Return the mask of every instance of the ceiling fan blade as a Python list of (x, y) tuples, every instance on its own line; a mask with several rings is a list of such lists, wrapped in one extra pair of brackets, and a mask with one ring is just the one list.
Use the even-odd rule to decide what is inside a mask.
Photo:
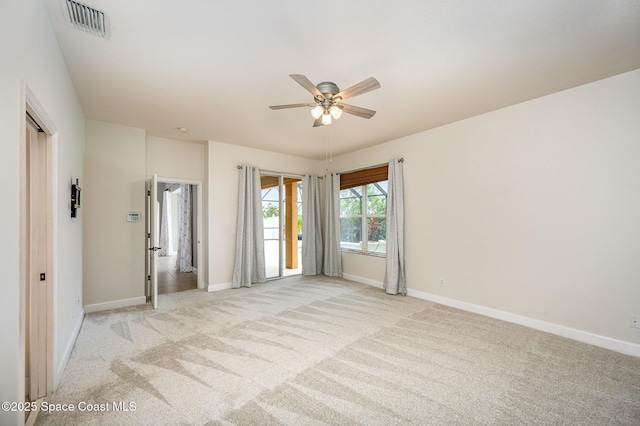
[(375, 115), (376, 111), (360, 107), (339, 103), (340, 107), (342, 107), (343, 112), (358, 116), (367, 119), (369, 119)]
[(363, 94), (381, 87), (378, 81), (375, 78), (371, 77), (363, 81), (342, 91), (333, 97), (340, 97), (344, 100), (359, 95)]
[(306, 76), (302, 75), (293, 74), (289, 76), (316, 97), (318, 97), (322, 100), (324, 100), (324, 96), (317, 88)]
[(314, 122), (313, 127), (316, 127), (323, 126), (322, 122), (322, 118), (321, 117), (317, 119)]
[(274, 110), (290, 108), (303, 107), (313, 107), (317, 104), (313, 103), (299, 103), (297, 104), (291, 104), (281, 105), (269, 106), (269, 108)]

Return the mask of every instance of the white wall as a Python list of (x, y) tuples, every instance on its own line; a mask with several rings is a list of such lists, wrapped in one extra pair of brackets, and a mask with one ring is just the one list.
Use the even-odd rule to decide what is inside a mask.
[(237, 219), (238, 165), (245, 165), (257, 167), (262, 170), (303, 175), (316, 172), (319, 166), (318, 161), (260, 150), (210, 141), (207, 145), (208, 169), (207, 195), (209, 212), (207, 233), (209, 244), (209, 251), (207, 256), (209, 269), (206, 282), (211, 286), (218, 286), (223, 287), (231, 283), (234, 264), (234, 257)]
[(169, 178), (205, 181), (205, 145), (145, 135), (145, 130), (87, 119), (86, 132), (87, 145), (85, 159), (85, 183), (83, 187), (83, 207), (85, 218), (84, 240), (85, 244), (85, 292), (84, 303), (88, 311), (93, 311), (143, 303), (145, 298), (145, 275), (146, 233), (144, 220), (137, 222), (126, 222), (127, 212), (138, 212), (145, 218), (145, 205), (146, 179), (155, 173), (161, 177)]
[(145, 159), (146, 151), (145, 130), (90, 120), (86, 121), (85, 183), (83, 189), (84, 238), (85, 286), (84, 302), (91, 311), (114, 306), (109, 304), (118, 300), (121, 306), (144, 303), (146, 276), (145, 268), (146, 250), (146, 238), (145, 221), (127, 222), (127, 212), (139, 212), (145, 218), (146, 194)]
[[(629, 314), (640, 314), (640, 70), (631, 72), (465, 120), (334, 159), (334, 172), (383, 163), (394, 157), (405, 157), (406, 265), (409, 290), (499, 310), (636, 345), (640, 342), (640, 329), (629, 328)], [(345, 274), (370, 278), (371, 262), (380, 263), (378, 270), (384, 271), (384, 259), (370, 258), (365, 262), (351, 258), (357, 254), (344, 254)], [(446, 285), (439, 287), (439, 278), (444, 278)]]
[[(69, 214), (69, 192), (71, 177), (83, 180), (84, 118), (48, 17), (46, 9), (42, 2), (9, 0), (0, 2), (0, 139), (2, 153), (0, 157), (0, 177), (3, 183), (3, 199), (7, 200), (0, 210), (0, 233), (2, 240), (0, 247), (0, 333), (0, 401), (21, 401), (24, 396), (24, 325), (20, 294), (20, 215), (21, 183), (24, 179), (20, 149), (25, 146), (21, 136), (21, 122), (24, 112), (20, 90), (21, 78), (28, 85), (58, 130), (57, 184), (54, 190), (57, 201), (55, 229), (56, 233), (53, 283), (54, 287), (54, 340), (54, 381), (59, 380), (59, 374), (73, 343), (83, 308), (77, 301), (82, 297), (82, 215), (72, 220)], [(0, 411), (0, 424), (23, 424), (23, 413)]]
[(204, 168), (206, 164), (205, 151), (205, 144), (196, 142), (188, 142), (151, 136), (146, 136), (146, 172), (148, 177), (155, 173), (160, 177), (205, 181), (205, 176)]

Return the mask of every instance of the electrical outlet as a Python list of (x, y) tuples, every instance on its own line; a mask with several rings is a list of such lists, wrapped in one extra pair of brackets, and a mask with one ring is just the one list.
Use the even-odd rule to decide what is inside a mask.
[(636, 328), (640, 328), (640, 315), (635, 315), (631, 314), (630, 317), (630, 327)]
[(446, 279), (442, 278), (440, 280), (440, 286), (443, 287), (445, 286), (445, 280)]

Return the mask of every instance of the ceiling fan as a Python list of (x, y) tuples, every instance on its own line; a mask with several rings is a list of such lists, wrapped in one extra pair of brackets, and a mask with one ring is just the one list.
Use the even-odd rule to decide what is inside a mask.
[(311, 93), (314, 97), (314, 103), (304, 103), (270, 106), (273, 110), (302, 107), (312, 107), (311, 114), (315, 120), (313, 127), (316, 127), (331, 124), (331, 118), (339, 119), (344, 112), (364, 118), (368, 119), (374, 116), (376, 112), (372, 110), (342, 103), (346, 99), (372, 91), (381, 87), (379, 83), (375, 78), (371, 77), (345, 90), (341, 91), (335, 83), (331, 82), (321, 82), (316, 86), (304, 75), (293, 74), (289, 76)]

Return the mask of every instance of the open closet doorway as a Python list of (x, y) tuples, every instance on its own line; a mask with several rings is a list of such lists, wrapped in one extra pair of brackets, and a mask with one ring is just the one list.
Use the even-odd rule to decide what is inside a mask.
[[(155, 198), (156, 206), (152, 232), (158, 247), (154, 254), (154, 260), (157, 290), (158, 295), (174, 293), (203, 287), (201, 261), (202, 263), (202, 251), (200, 245), (202, 230), (202, 200), (201, 182), (189, 181), (158, 177)], [(152, 293), (151, 283), (148, 284), (147, 296)]]

